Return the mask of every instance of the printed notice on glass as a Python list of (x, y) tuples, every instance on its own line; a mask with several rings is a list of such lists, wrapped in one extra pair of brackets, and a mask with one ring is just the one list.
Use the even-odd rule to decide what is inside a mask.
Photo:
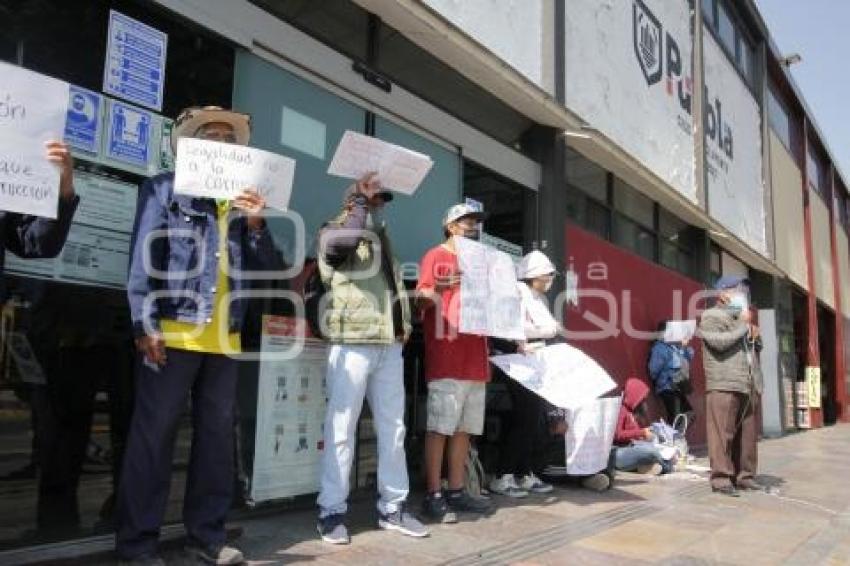
[(254, 462), (251, 486), (251, 496), (254, 502), (291, 497), (317, 492), (319, 488), (321, 459), (324, 447), (323, 427), (327, 397), (326, 378), (327, 351), (323, 341), (307, 338), (302, 352), (292, 359), (281, 359), (288, 356), (276, 355), (292, 350), (296, 337), (288, 330), (296, 327), (293, 319), (286, 317), (264, 316), (261, 342), (262, 359), (260, 363)]
[(215, 199), (233, 200), (249, 187), (257, 190), (265, 199), (268, 206), (283, 211), (287, 210), (290, 200), (295, 169), (295, 160), (259, 149), (244, 146), (191, 138), (181, 138), (178, 142), (174, 188), (175, 193)]
[(52, 218), (56, 218), (59, 198), (59, 169), (47, 161), (45, 143), (50, 140), (62, 140), (65, 129), (69, 95), (69, 84), (8, 64), (0, 63), (0, 75), (4, 78), (0, 83), (0, 210)]
[(339, 144), (327, 172), (332, 175), (354, 179), (358, 179), (371, 172), (375, 172), (383, 188), (409, 195), (413, 195), (433, 166), (433, 160), (427, 155), (368, 136), (351, 131), (346, 131)]
[(524, 340), (525, 336), (522, 324), (521, 299), (516, 283), (516, 274), (513, 261), (509, 255), (478, 242), (462, 237), (454, 237), (461, 274), (459, 331), (463, 333), (490, 336), (513, 340)]
[(539, 349), (531, 354), (515, 354), (492, 356), (491, 361), (507, 375), (528, 389), (541, 396), (555, 406), (564, 409), (575, 410), (615, 388), (616, 384), (600, 365), (589, 356), (576, 348), (566, 344), (556, 344)]
[(568, 430), (565, 436), (566, 467), (568, 475), (589, 475), (598, 473), (606, 469), (608, 462), (618, 419), (621, 401), (621, 397), (607, 397), (595, 400), (575, 410), (567, 412), (567, 422)]

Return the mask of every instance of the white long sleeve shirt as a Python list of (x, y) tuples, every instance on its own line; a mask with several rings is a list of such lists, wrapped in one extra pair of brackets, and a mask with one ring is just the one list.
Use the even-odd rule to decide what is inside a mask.
[(549, 309), (545, 296), (537, 292), (523, 282), (518, 282), (518, 286), (521, 296), (521, 303), (523, 319), (523, 324), (526, 340), (530, 341), (551, 339), (558, 334), (558, 324)]

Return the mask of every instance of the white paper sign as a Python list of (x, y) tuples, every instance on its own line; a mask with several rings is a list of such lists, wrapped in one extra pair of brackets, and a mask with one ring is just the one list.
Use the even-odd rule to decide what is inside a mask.
[(56, 218), (59, 194), (59, 169), (46, 160), (44, 142), (51, 140), (63, 140), (69, 96), (69, 84), (10, 64), (0, 63), (0, 130), (0, 210)]
[(567, 417), (568, 430), (565, 436), (566, 467), (568, 475), (589, 475), (598, 473), (606, 468), (609, 458), (618, 419), (621, 402), (621, 397), (607, 397), (595, 400), (574, 411), (568, 412)]
[(690, 201), (696, 203), (694, 124), (693, 111), (691, 8), (686, 0), (570, 0), (566, 13), (566, 105), (588, 123), (643, 164)]
[(454, 237), (461, 273), (459, 330), (463, 333), (490, 336), (513, 340), (524, 340), (525, 336), (522, 321), (521, 299), (516, 283), (516, 273), (513, 261), (509, 255), (464, 237)]
[(542, 348), (529, 355), (515, 354), (492, 356), (491, 361), (509, 376), (528, 389), (536, 393), (557, 407), (570, 410), (577, 409), (615, 388), (616, 384), (604, 370), (592, 358), (576, 348), (566, 344), (557, 344)]
[(694, 335), (696, 331), (696, 320), (685, 320), (683, 321), (667, 321), (664, 334), (663, 341), (670, 343), (679, 343), (690, 340)]
[(289, 158), (258, 149), (245, 146), (191, 138), (181, 138), (178, 142), (174, 188), (175, 193), (207, 198), (231, 200), (238, 196), (245, 188), (255, 188), (266, 200), (268, 206), (281, 210), (287, 210), (290, 200), (296, 162)]
[(368, 136), (351, 131), (345, 131), (328, 170), (328, 174), (349, 178), (358, 179), (370, 172), (376, 172), (379, 180), (384, 188), (412, 196), (433, 166), (433, 162), (429, 156)]

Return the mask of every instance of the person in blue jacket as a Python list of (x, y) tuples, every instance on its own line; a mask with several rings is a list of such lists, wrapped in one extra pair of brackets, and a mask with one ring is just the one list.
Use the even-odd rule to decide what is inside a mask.
[[(252, 272), (284, 269), (283, 260), (275, 246), (264, 217), (265, 198), (248, 186), (230, 202), (174, 193), (174, 174), (166, 173), (145, 181), (140, 188), (132, 242), (127, 291), (138, 356), (134, 409), (117, 499), (116, 551), (121, 560), (129, 564), (165, 564), (157, 555), (157, 542), (168, 501), (174, 446), (181, 418), (190, 400), (194, 433), (187, 473), (183, 513), (187, 538), (186, 551), (204, 563), (237, 565), (245, 560), (240, 550), (226, 544), (225, 518), (231, 504), (234, 481), (234, 416), (240, 337), (247, 300), (238, 295), (252, 287)], [(177, 117), (172, 135), (240, 145), (247, 144), (250, 134), (250, 116), (216, 107), (188, 108)]]
[(693, 410), (687, 396), (691, 391), (690, 372), (690, 366), (694, 356), (694, 350), (686, 341), (674, 343), (663, 341), (663, 333), (667, 324), (665, 320), (658, 327), (660, 338), (653, 343), (651, 350), (648, 369), (656, 395), (661, 399), (670, 423), (680, 414), (687, 414), (690, 422), (693, 415)]

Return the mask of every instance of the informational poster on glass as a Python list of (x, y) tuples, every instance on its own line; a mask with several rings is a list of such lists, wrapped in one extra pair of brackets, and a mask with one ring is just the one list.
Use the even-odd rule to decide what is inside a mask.
[(744, 242), (757, 251), (767, 253), (765, 222), (764, 189), (762, 175), (761, 127), (760, 108), (750, 91), (707, 27), (704, 31), (705, 103), (705, 146), (707, 178), (708, 208), (712, 215)]
[(525, 336), (522, 324), (521, 301), (517, 285), (514, 263), (509, 255), (478, 242), (462, 237), (454, 237), (461, 274), (459, 330), (464, 333), (482, 335), (517, 340), (524, 340)]
[(129, 243), (136, 209), (137, 189), (133, 184), (77, 170), (75, 174), (75, 189), (81, 198), (68, 237), (60, 255), (56, 258), (23, 260), (7, 253), (5, 268), (7, 272), (88, 285), (121, 289), (125, 288), (129, 258)]
[(265, 316), (263, 322), (258, 390), (257, 421), (251, 497), (256, 502), (284, 498), (313, 493), (319, 490), (321, 456), (323, 451), (323, 426), (327, 395), (325, 378), (327, 353), (325, 344), (321, 340), (307, 339), (302, 352), (291, 359), (284, 359), (283, 353), (291, 350), (295, 341), (293, 318)]
[(103, 91), (107, 93), (158, 111), (162, 110), (167, 44), (167, 34), (111, 9), (109, 18), (108, 39), (104, 69)]
[(91, 154), (97, 154), (100, 149), (101, 139), (100, 141), (103, 103), (103, 97), (99, 94), (75, 85), (70, 85), (69, 101), (64, 136), (65, 141), (75, 148)]

